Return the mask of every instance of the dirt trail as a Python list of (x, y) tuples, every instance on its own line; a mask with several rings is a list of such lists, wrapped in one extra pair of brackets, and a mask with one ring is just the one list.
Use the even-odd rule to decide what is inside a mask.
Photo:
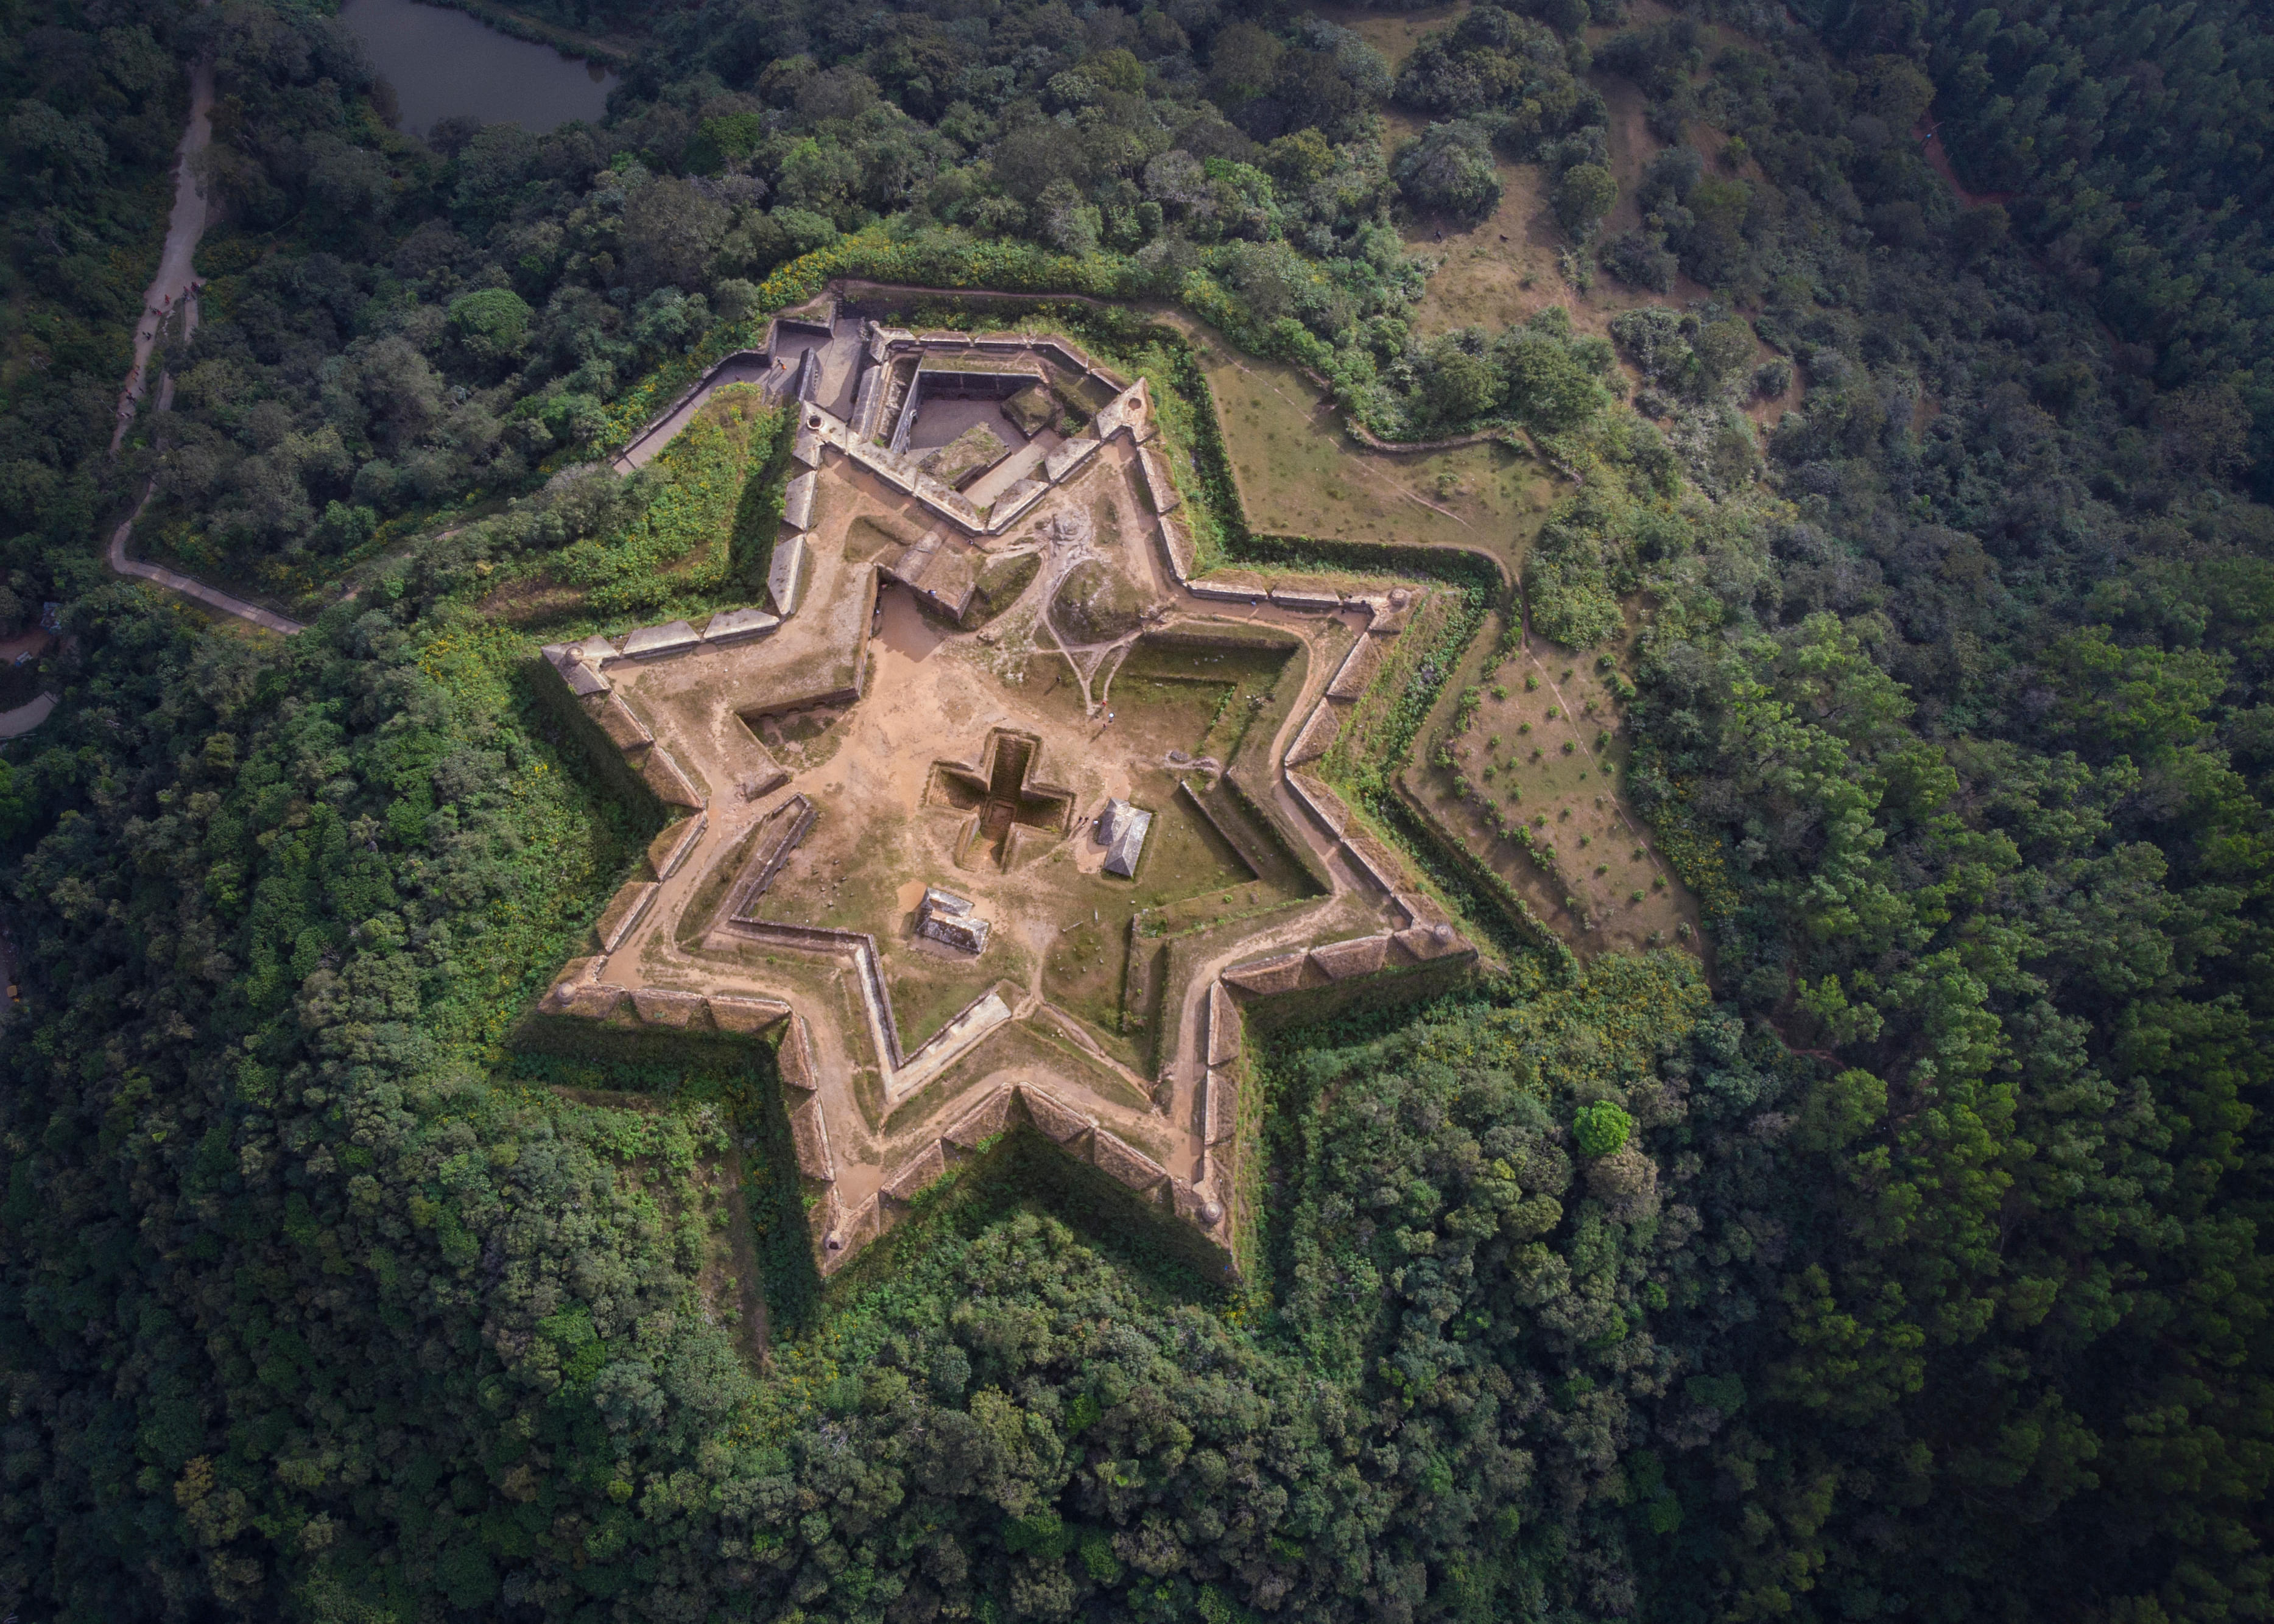
[[(197, 327), (199, 281), (193, 268), (194, 255), (208, 217), (207, 199), (197, 175), (197, 160), (211, 144), (214, 66), (208, 57), (192, 65), (191, 117), (177, 152), (175, 199), (158, 272), (146, 294), (145, 310), (134, 335), (134, 361), (119, 400), (111, 450), (117, 453), (148, 389), (148, 365), (161, 335), (178, 321), (178, 336), (185, 342)], [(155, 483), (154, 477), (133, 512), (112, 533), (106, 553), (113, 572), (149, 582), (213, 608), (288, 636), (305, 628), (300, 623), (249, 603), (172, 570), (132, 559), (127, 550), (133, 526), (147, 507)], [(162, 376), (154, 410), (163, 412), (172, 405), (172, 380)]]
[(147, 487), (133, 515), (120, 523), (111, 537), (107, 557), (113, 572), (153, 583), (222, 613), (241, 618), (283, 635), (292, 635), (306, 628), (300, 623), (208, 586), (178, 572), (131, 558), (126, 550), (133, 525), (147, 504), (151, 492)]
[(193, 269), (193, 256), (207, 219), (207, 199), (196, 176), (197, 160), (210, 146), (215, 86), (213, 63), (207, 57), (191, 69), (192, 104), (189, 123), (177, 151), (175, 196), (160, 265), (146, 295), (145, 308), (134, 335), (134, 361), (120, 398), (111, 448), (118, 450), (147, 389), (147, 365), (160, 335), (177, 313), (181, 320), (181, 335), (185, 341), (196, 327), (198, 281)]
[(0, 712), (0, 739), (18, 737), (29, 733), (40, 726), (52, 711), (56, 703), (56, 695), (42, 693), (21, 706)]
[(1920, 143), (1924, 156), (1929, 164), (1946, 183), (1958, 199), (1968, 207), (1977, 207), (1991, 204), (2004, 205), (2016, 201), (2021, 194), (2010, 192), (1976, 192), (1966, 187), (1958, 177), (1939, 133), (1939, 124), (1929, 124), (1923, 120), (1913, 131), (1913, 139)]

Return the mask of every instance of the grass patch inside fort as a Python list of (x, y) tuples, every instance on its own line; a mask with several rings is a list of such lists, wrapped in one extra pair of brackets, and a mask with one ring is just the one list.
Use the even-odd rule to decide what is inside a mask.
[(1492, 553), (1515, 569), (1553, 494), (1552, 476), (1525, 453), (1495, 440), (1430, 453), (1379, 453), (1365, 448), (1349, 436), (1334, 405), (1292, 366), (1239, 355), (1219, 338), (1202, 336), (1203, 362), (1248, 525), (1260, 534), (1471, 547)]
[(705, 403), (685, 430), (627, 485), (610, 523), (545, 558), (539, 565), (494, 590), (483, 603), (484, 611), (518, 625), (552, 624), (589, 615), (615, 620), (692, 612), (731, 599), (749, 602), (761, 588), (779, 523), (787, 466), (782, 452), (789, 417), (749, 385), (722, 388)]
[[(1141, 637), (1112, 675), (1105, 703), (1113, 720), (1083, 718), (1079, 693), (1062, 660), (1037, 658), (1027, 689), (1042, 713), (1126, 763), (1124, 794), (1154, 818), (1136, 873), (1128, 879), (1102, 872), (1103, 852), (1087, 826), (1032, 868), (1043, 996), (1084, 1020), (1118, 1061), (1137, 1066), (1149, 1052), (1157, 987), (1130, 974), (1131, 952), (1144, 953), (1162, 934), (1254, 913), (1308, 891), (1299, 867), (1216, 784), (1255, 726), (1274, 727), (1282, 688), (1294, 680), (1287, 643), (1209, 638), (1205, 628), (1188, 628), (1173, 637)], [(1132, 984), (1147, 989), (1133, 1001)]]
[(961, 621), (965, 628), (975, 628), (988, 623), (1015, 604), (1040, 574), (1041, 560), (1037, 555), (1030, 553), (1014, 557), (991, 560), (979, 570), (972, 598)]

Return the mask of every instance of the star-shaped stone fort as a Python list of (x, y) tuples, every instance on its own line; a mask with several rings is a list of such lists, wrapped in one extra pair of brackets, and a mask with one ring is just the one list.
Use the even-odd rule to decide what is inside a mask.
[(722, 387), (749, 383), (795, 407), (794, 462), (763, 605), (542, 650), (598, 743), (673, 813), (645, 867), (603, 911), (591, 951), (561, 970), (537, 1019), (573, 1045), (576, 1023), (774, 1042), (820, 1270), (833, 1273), (948, 1169), (1013, 1126), (1029, 1126), (1233, 1260), (1243, 1202), (1242, 1143), (1256, 1116), (1243, 1064), (1244, 1014), (1260, 1001), (1473, 959), (1472, 945), (1306, 766), (1323, 755), (1426, 587), (1354, 595), (1287, 582), (1269, 590), (1193, 579), (1193, 550), (1149, 396), (1056, 335), (910, 333), (829, 304), (777, 318), (764, 349), (728, 358), (628, 448), (621, 465), (644, 462)]

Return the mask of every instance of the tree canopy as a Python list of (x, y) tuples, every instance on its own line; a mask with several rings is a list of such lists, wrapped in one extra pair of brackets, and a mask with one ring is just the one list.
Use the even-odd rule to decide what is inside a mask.
[[(54, 714), (0, 747), (0, 942), (19, 994), (0, 1015), (0, 1613), (26, 1619), (1334, 1619), (2232, 1620), (2269, 1610), (2268, 928), (2274, 832), (2274, 516), (2266, 507), (2264, 22), (2249, 6), (1698, 4), (1638, 21), (1618, 0), (1471, 6), (1393, 58), (1379, 26), (1183, 0), (1163, 7), (527, 0), (516, 19), (621, 56), (606, 118), (538, 134), (463, 119), (406, 137), (354, 35), (313, 5), (56, 3), (0, 11), (0, 617)], [(655, 810), (598, 779), (527, 673), (535, 641), (745, 593), (779, 477), (780, 415), (730, 395), (636, 477), (594, 466), (692, 372), (837, 274), (1089, 297), (1062, 317), (1102, 350), (1148, 345), (1145, 302), (1178, 304), (1247, 350), (1306, 367), (1359, 426), (1391, 440), (1486, 434), (1538, 494), (1508, 597), (1465, 596), (1398, 703), (1397, 749), (1427, 752), (1429, 709), (1490, 609), (1547, 662), (1606, 661), (1627, 706), (1618, 791), (1695, 901), (1695, 936), (1630, 954), (1549, 944), (1444, 862), (1431, 882), (1505, 951), (1452, 994), (1252, 1034), (1260, 1218), (1247, 1279), (1212, 1281), (1028, 1136), (1009, 1135), (825, 1291), (814, 1275), (777, 1078), (763, 1050), (530, 1051), (510, 1034), (655, 832)], [(211, 58), (218, 92), (201, 325), (160, 356), (175, 395), (109, 451), (194, 61)], [(1556, 270), (1481, 312), (1432, 294), (1432, 229), (1485, 215), (1535, 197)], [(148, 485), (137, 546), (306, 615), (299, 637), (256, 643), (107, 574), (99, 553)], [(1170, 428), (1231, 545), (1377, 564), (1341, 538), (1251, 538), (1196, 366), (1148, 350)], [(757, 1259), (766, 1338), (719, 1287), (722, 1237)], [(1393, 778), (1359, 813), (1427, 856)]]

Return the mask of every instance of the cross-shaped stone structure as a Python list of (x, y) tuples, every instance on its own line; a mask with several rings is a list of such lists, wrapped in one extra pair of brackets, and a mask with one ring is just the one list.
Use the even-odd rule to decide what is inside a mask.
[(957, 844), (958, 861), (966, 867), (986, 859), (1000, 868), (1009, 868), (1016, 859), (1014, 837), (1020, 829), (1032, 830), (1049, 837), (1062, 838), (1070, 830), (1073, 797), (1070, 789), (1044, 783), (1034, 775), (1043, 742), (1033, 736), (998, 727), (988, 734), (980, 767), (953, 761), (935, 762), (929, 793), (933, 804), (973, 814)]

